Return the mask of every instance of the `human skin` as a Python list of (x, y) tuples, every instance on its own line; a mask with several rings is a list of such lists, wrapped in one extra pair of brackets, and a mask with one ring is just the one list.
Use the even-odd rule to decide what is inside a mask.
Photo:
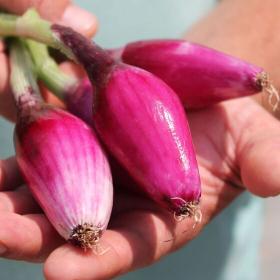
[[(21, 14), (27, 9), (31, 7), (35, 7), (42, 17), (57, 23), (67, 25), (86, 36), (90, 38), (94, 35), (97, 29), (97, 21), (95, 16), (73, 4), (71, 4), (70, 0), (60, 0), (56, 1), (46, 0), (20, 0), (16, 1), (0, 0), (0, 8), (14, 13)], [(0, 114), (5, 117), (11, 120), (15, 120), (15, 108), (8, 84), (8, 80), (9, 70), (8, 59), (5, 53), (5, 45), (0, 40)], [(66, 64), (65, 68), (72, 68), (72, 65)]]
[[(115, 206), (109, 228), (101, 238), (101, 245), (108, 250), (105, 255), (99, 256), (90, 251), (86, 253), (65, 243), (53, 229), (32, 198), (26, 188), (21, 186), (22, 182), (13, 158), (0, 162), (0, 223), (6, 227), (0, 227), (0, 242), (6, 249), (2, 256), (8, 258), (39, 262), (43, 261), (45, 277), (49, 280), (94, 279), (108, 279), (135, 269), (151, 264), (194, 239), (213, 218), (226, 207), (241, 193), (246, 190), (263, 197), (274, 196), (280, 193), (279, 175), (280, 169), (280, 125), (278, 121), (251, 98), (243, 98), (226, 102), (203, 110), (187, 113), (197, 155), (202, 182), (201, 208), (203, 215), (202, 222), (193, 228), (193, 219), (187, 219), (177, 224), (170, 214), (145, 198), (128, 192), (117, 192), (115, 198)], [(187, 39), (204, 44), (240, 57), (265, 68), (271, 75), (276, 85), (280, 84), (277, 74), (279, 56), (278, 47), (280, 42), (275, 35), (279, 29), (278, 14), (280, 4), (278, 0), (267, 0), (265, 6), (261, 0), (224, 0), (207, 16), (189, 30), (185, 35)], [(1, 83), (6, 85), (6, 80)]]

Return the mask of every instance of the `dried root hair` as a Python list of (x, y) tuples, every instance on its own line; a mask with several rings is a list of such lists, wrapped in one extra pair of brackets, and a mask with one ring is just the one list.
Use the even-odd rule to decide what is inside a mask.
[(85, 250), (92, 249), (95, 254), (98, 255), (102, 255), (106, 253), (109, 249), (109, 248), (105, 249), (100, 245), (99, 241), (102, 233), (102, 229), (100, 227), (96, 227), (91, 224), (87, 223), (83, 223), (75, 227), (72, 231), (68, 240), (70, 243)]
[(170, 199), (173, 200), (178, 200), (182, 202), (182, 204), (179, 210), (178, 211), (174, 211), (174, 218), (178, 223), (186, 218), (190, 217), (190, 218), (194, 217), (195, 225), (201, 222), (202, 218), (202, 214), (201, 210), (199, 206), (199, 201), (191, 202), (187, 202), (183, 199), (179, 197), (174, 197)]
[(257, 75), (256, 81), (258, 85), (262, 88), (262, 90), (268, 94), (268, 102), (274, 112), (277, 110), (279, 110), (280, 98), (279, 92), (275, 87), (270, 79), (268, 74), (265, 72), (261, 72), (261, 73)]

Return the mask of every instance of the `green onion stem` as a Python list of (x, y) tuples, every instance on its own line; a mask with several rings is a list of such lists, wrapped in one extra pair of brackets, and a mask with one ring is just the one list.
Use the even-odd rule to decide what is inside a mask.
[(20, 106), (21, 103), (26, 101), (34, 103), (34, 101), (42, 100), (41, 98), (39, 89), (36, 80), (36, 78), (33, 67), (32, 60), (23, 42), (19, 39), (12, 39), (9, 44), (10, 48), (10, 58), (11, 68), (10, 83), (16, 104)]
[(49, 89), (56, 95), (63, 100), (65, 94), (69, 88), (74, 87), (77, 83), (77, 79), (66, 74), (61, 70), (59, 68), (56, 62), (49, 54), (47, 46), (41, 43), (29, 39), (25, 41), (27, 46), (32, 57), (35, 68), (39, 79), (42, 80), (47, 87)]
[(71, 50), (65, 46), (51, 29), (52, 24), (47, 21), (42, 19), (36, 11), (35, 9), (29, 9), (26, 13), (21, 16), (16, 16), (0, 13), (0, 36), (15, 36), (29, 38), (34, 40), (45, 44), (54, 48), (58, 49), (72, 60), (75, 60), (75, 57)]

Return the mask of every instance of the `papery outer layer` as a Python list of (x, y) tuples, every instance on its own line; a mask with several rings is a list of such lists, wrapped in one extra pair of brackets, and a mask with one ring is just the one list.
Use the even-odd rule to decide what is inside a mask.
[(33, 109), (30, 114), (24, 117), (20, 117), (15, 130), (15, 142), (17, 158), (19, 165), (28, 185), (47, 216), (58, 232), (67, 240), (70, 236), (71, 232), (75, 227), (84, 223), (90, 224), (97, 228), (104, 230), (108, 223), (112, 206), (112, 181), (109, 167), (106, 158), (90, 128), (79, 119), (64, 111), (46, 105), (42, 105)]
[[(115, 50), (115, 57), (120, 57), (123, 62), (145, 69), (161, 78), (164, 81), (177, 93), (180, 99), (187, 108), (199, 108), (211, 105), (224, 100), (251, 95), (260, 92), (262, 88), (258, 80), (258, 76), (263, 72), (262, 68), (256, 66), (234, 57), (212, 49), (193, 43), (181, 40), (146, 40), (127, 44), (123, 49)], [(114, 51), (110, 52), (114, 55)]]

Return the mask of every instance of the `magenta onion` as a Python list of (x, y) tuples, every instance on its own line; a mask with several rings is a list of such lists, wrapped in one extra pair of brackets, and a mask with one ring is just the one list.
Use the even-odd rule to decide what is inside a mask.
[(78, 81), (77, 81), (76, 85), (69, 88), (63, 93), (63, 99), (65, 102), (67, 109), (72, 113), (80, 118), (87, 123), (87, 124), (92, 125), (93, 120), (92, 119), (92, 111), (94, 100), (94, 90), (88, 78), (87, 77)]
[[(200, 108), (208, 106), (224, 100), (256, 94), (264, 89), (268, 90), (270, 103), (276, 110), (279, 98), (278, 94), (269, 81), (267, 75), (262, 68), (249, 63), (237, 58), (204, 46), (182, 40), (148, 40), (129, 43), (123, 48), (111, 52), (112, 55), (126, 63), (145, 69), (161, 78), (164, 81), (177, 93), (180, 99), (187, 108)], [(277, 102), (273, 104), (272, 97), (275, 97)]]
[(199, 173), (189, 128), (183, 107), (173, 90), (162, 81), (147, 71), (121, 63), (114, 62), (106, 52), (80, 35), (68, 28), (53, 24), (52, 29), (56, 34), (57, 38), (67, 46), (74, 54), (76, 58), (85, 68), (96, 89), (96, 102), (93, 108), (94, 125), (100, 137), (113, 155), (128, 171), (150, 197), (161, 205), (173, 211), (180, 217), (196, 215), (196, 210), (201, 194)]
[[(112, 181), (108, 162), (99, 144), (90, 127), (78, 118), (60, 109), (45, 104), (38, 96), (38, 89), (25, 82), (19, 81), (18, 77), (19, 70), (22, 76), (29, 75), (30, 69), (24, 69), (29, 65), (27, 59), (27, 50), (14, 43), (11, 48), (11, 84), (15, 97), (18, 110), (18, 116), (15, 131), (15, 145), (18, 164), (30, 189), (50, 221), (62, 237), (79, 247), (88, 248), (96, 245), (102, 233), (107, 227), (112, 207)], [(24, 85), (19, 88), (19, 84)]]

